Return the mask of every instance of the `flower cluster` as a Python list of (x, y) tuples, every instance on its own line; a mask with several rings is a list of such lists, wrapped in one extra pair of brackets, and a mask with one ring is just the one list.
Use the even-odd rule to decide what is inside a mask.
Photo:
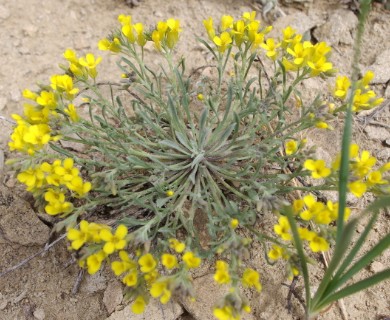
[(70, 193), (72, 197), (82, 198), (90, 191), (92, 186), (90, 182), (84, 182), (80, 175), (79, 169), (74, 166), (74, 161), (70, 157), (63, 160), (57, 159), (52, 164), (45, 162), (36, 166), (30, 167), (26, 170), (20, 172), (17, 176), (18, 181), (19, 181), (27, 186), (27, 190), (34, 194), (34, 196), (38, 197), (42, 195), (46, 202), (45, 211), (50, 215), (57, 215), (61, 213), (70, 213), (74, 207), (70, 202), (66, 201), (66, 194)]
[[(22, 95), (30, 101), (24, 107), (24, 115), (13, 115), (16, 125), (9, 144), (10, 149), (21, 152), (20, 158), (12, 161), (19, 181), (24, 184), (48, 215), (58, 215), (56, 229), (66, 228), (71, 250), (77, 251), (80, 266), (92, 275), (98, 272), (106, 264), (123, 283), (125, 298), (133, 301), (131, 308), (134, 313), (142, 313), (152, 297), (165, 305), (175, 296), (194, 298), (191, 271), (201, 265), (203, 257), (216, 259), (214, 279), (218, 284), (229, 286), (229, 291), (214, 308), (213, 313), (218, 320), (240, 320), (240, 314), (252, 310), (240, 287), (262, 291), (259, 272), (249, 267), (250, 243), (261, 243), (267, 250), (268, 262), (285, 259), (289, 277), (299, 275), (308, 255), (329, 250), (335, 238), (335, 226), (339, 213), (339, 204), (314, 196), (314, 190), (337, 190), (340, 168), (340, 155), (330, 166), (323, 160), (313, 158), (313, 149), (306, 148), (307, 139), (298, 139), (298, 134), (310, 128), (331, 129), (329, 120), (343, 116), (351, 85), (350, 79), (342, 76), (337, 78), (332, 101), (324, 102), (317, 98), (309, 103), (303, 103), (298, 85), (310, 77), (331, 77), (335, 72), (329, 58), (332, 50), (325, 42), (309, 43), (291, 27), (284, 28), (280, 40), (269, 37), (270, 27), (264, 27), (253, 12), (245, 12), (238, 20), (224, 14), (216, 27), (211, 17), (203, 21), (210, 42), (199, 40), (212, 54), (216, 62), (206, 68), (217, 68), (217, 79), (202, 77), (195, 81), (196, 73), (187, 72), (184, 59), (175, 62), (173, 53), (181, 32), (180, 21), (172, 18), (159, 22), (148, 30), (143, 23), (134, 23), (130, 15), (119, 15), (120, 27), (98, 43), (99, 49), (121, 54), (118, 66), (124, 74), (118, 83), (97, 82), (97, 66), (102, 59), (90, 53), (80, 57), (70, 48), (63, 53), (68, 65), (60, 65), (65, 74), (53, 74), (48, 85), (43, 85), (35, 92), (26, 89)], [(390, 193), (390, 180), (386, 176), (390, 163), (378, 167), (375, 156), (353, 144), (350, 153), (348, 189), (359, 198), (367, 191), (381, 195)], [(353, 112), (373, 108), (383, 101), (368, 87), (374, 74), (368, 71), (358, 83), (353, 100)], [(279, 214), (272, 233), (257, 228), (258, 216), (274, 212)], [(158, 70), (146, 63), (145, 46), (153, 46), (165, 61)], [(264, 86), (262, 50), (273, 67)], [(81, 154), (60, 141), (81, 144), (88, 151)], [(205, 214), (206, 239), (196, 220), (199, 214)], [(316, 180), (315, 185), (294, 183), (297, 177), (301, 181), (310, 176)], [(84, 103), (80, 105), (89, 109), (89, 117), (78, 113), (80, 97)], [(340, 200), (340, 209), (346, 221), (351, 212)], [(286, 200), (289, 196), (296, 199), (286, 208)], [(291, 103), (297, 106), (297, 112), (292, 116)], [(257, 63), (260, 70), (252, 71), (251, 67)], [(304, 244), (303, 250), (296, 249), (300, 242)], [(91, 216), (91, 223), (85, 220), (86, 215)], [(106, 85), (111, 90), (101, 90)]]
[[(372, 156), (368, 150), (362, 150), (359, 154), (359, 146), (356, 144), (351, 144), (350, 149), (350, 165), (349, 163), (350, 174), (348, 186), (350, 192), (352, 193), (357, 197), (362, 197), (365, 192), (372, 192), (376, 194), (385, 194), (390, 192), (390, 179), (385, 179), (384, 174), (390, 170), (390, 162), (387, 163), (376, 169), (374, 167), (377, 162), (376, 158)], [(333, 170), (338, 171), (339, 169), (341, 156), (338, 155), (332, 165)]]
[[(357, 112), (371, 109), (379, 105), (383, 102), (384, 98), (377, 98), (376, 93), (371, 89), (369, 85), (374, 77), (374, 73), (371, 71), (367, 71), (365, 75), (356, 83), (356, 87), (354, 93), (352, 107), (352, 111)], [(351, 83), (350, 79), (346, 76), (337, 76), (334, 91), (334, 96), (338, 99), (342, 101), (347, 101), (348, 93), (351, 88)]]
[(179, 33), (181, 32), (180, 21), (172, 18), (165, 21), (158, 22), (154, 30), (150, 31), (145, 31), (144, 25), (141, 23), (132, 24), (132, 17), (128, 15), (119, 15), (118, 19), (121, 24), (121, 32), (113, 35), (111, 39), (105, 38), (99, 41), (98, 46), (100, 50), (109, 51), (116, 53), (121, 52), (125, 46), (126, 47), (132, 46), (137, 43), (140, 47), (144, 47), (148, 41), (152, 41), (157, 50), (167, 52), (171, 51), (177, 43), (179, 39)]
[(235, 21), (233, 17), (229, 15), (223, 15), (218, 30), (215, 30), (213, 19), (210, 17), (203, 22), (209, 38), (216, 46), (219, 52), (223, 53), (234, 44), (239, 47), (244, 44), (253, 51), (259, 48), (260, 45), (263, 45), (265, 35), (272, 30), (272, 27), (261, 27), (261, 22), (255, 19), (256, 16), (256, 12), (247, 12), (243, 13), (242, 19)]
[[(157, 299), (163, 304), (169, 303), (173, 293), (179, 293), (185, 296), (193, 296), (191, 279), (188, 273), (190, 269), (197, 268), (201, 265), (201, 258), (191, 251), (185, 251), (186, 247), (184, 243), (174, 238), (169, 239), (169, 251), (162, 253), (160, 260), (150, 253), (141, 254), (141, 249), (134, 250), (135, 254), (130, 254), (126, 251), (126, 247), (131, 247), (133, 235), (129, 234), (126, 226), (122, 224), (118, 226), (114, 234), (109, 226), (102, 224), (92, 223), (82, 220), (78, 229), (74, 228), (68, 228), (67, 238), (71, 241), (71, 249), (80, 250), (83, 254), (79, 263), (81, 267), (86, 267), (89, 274), (94, 274), (99, 271), (104, 261), (111, 255), (118, 251), (119, 259), (111, 262), (111, 268), (115, 275), (121, 277), (123, 284), (132, 289), (131, 295), (134, 299), (132, 306), (133, 312), (138, 314), (143, 312), (149, 300), (150, 296)], [(159, 261), (161, 262), (161, 268), (165, 269), (164, 275), (159, 272)], [(250, 282), (249, 275), (245, 279)]]

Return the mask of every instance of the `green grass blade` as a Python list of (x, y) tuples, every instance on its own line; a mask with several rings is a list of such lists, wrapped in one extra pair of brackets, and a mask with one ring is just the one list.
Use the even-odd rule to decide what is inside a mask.
[(318, 306), (318, 310), (320, 310), (328, 305), (333, 302), (353, 294), (366, 289), (372, 286), (385, 280), (390, 278), (390, 269), (387, 269), (374, 275), (370, 277), (360, 281), (341, 290), (330, 296), (322, 301), (322, 303)]

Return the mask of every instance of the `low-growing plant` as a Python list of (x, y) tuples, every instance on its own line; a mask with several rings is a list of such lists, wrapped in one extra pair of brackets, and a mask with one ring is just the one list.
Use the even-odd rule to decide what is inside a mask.
[[(133, 313), (142, 313), (151, 298), (159, 299), (165, 305), (172, 297), (195, 298), (190, 269), (201, 267), (202, 260), (215, 261), (215, 282), (232, 287), (214, 309), (214, 316), (220, 320), (239, 319), (242, 312), (250, 312), (249, 302), (241, 291), (244, 286), (261, 292), (259, 271), (248, 267), (248, 253), (253, 242), (263, 245), (268, 263), (284, 260), (289, 278), (303, 274), (305, 282), (307, 318), (312, 317), (333, 301), (389, 277), (389, 269), (373, 277), (371, 282), (340, 289), (343, 284), (389, 246), (389, 235), (353, 266), (348, 269), (378, 214), (379, 205), (388, 204), (388, 198), (381, 198), (367, 228), (340, 266), (339, 258), (345, 254), (358, 218), (345, 204), (346, 189), (358, 198), (369, 192), (379, 196), (389, 195), (390, 185), (386, 174), (390, 169), (390, 163), (380, 166), (370, 153), (345, 139), (341, 155), (336, 157), (330, 167), (323, 159), (314, 159), (314, 149), (307, 147), (307, 130), (330, 130), (332, 122), (347, 118), (346, 131), (350, 130), (350, 114), (377, 107), (381, 102), (369, 85), (374, 76), (370, 70), (358, 81), (337, 75), (331, 99), (320, 94), (310, 103), (304, 103), (298, 86), (307, 79), (317, 77), (326, 79), (337, 74), (330, 60), (331, 48), (324, 42), (312, 44), (290, 27), (285, 28), (279, 40), (267, 36), (272, 27), (262, 26), (255, 12), (245, 12), (239, 20), (223, 15), (217, 27), (211, 17), (203, 22), (209, 39), (198, 39), (213, 57), (215, 65), (203, 67), (217, 70), (216, 77), (206, 77), (186, 70), (186, 57), (175, 58), (175, 48), (181, 31), (180, 22), (174, 19), (158, 22), (154, 29), (146, 31), (142, 23), (133, 23), (131, 16), (119, 15), (120, 28), (99, 42), (99, 48), (119, 55), (118, 66), (123, 74), (120, 83), (98, 81), (97, 66), (101, 60), (90, 53), (81, 58), (70, 48), (63, 54), (68, 64), (60, 65), (65, 73), (52, 76), (49, 84), (41, 84), (38, 91), (25, 90), (22, 95), (31, 101), (24, 105), (24, 115), (12, 115), (17, 124), (11, 136), (10, 149), (20, 154), (7, 162), (18, 172), (17, 178), (35, 198), (37, 208), (54, 217), (55, 231), (66, 230), (71, 250), (78, 252), (79, 266), (94, 275), (107, 263), (125, 285), (125, 297), (131, 300)], [(312, 299), (310, 291), (307, 263), (313, 263), (313, 253), (329, 251), (336, 242), (333, 259), (324, 277), (329, 281), (321, 285)], [(158, 69), (145, 63), (146, 47), (152, 45), (163, 60)], [(264, 215), (275, 215), (274, 234), (258, 227)], [(324, 200), (319, 192), (325, 190), (340, 190), (340, 203)], [(201, 218), (206, 225), (197, 222)]]

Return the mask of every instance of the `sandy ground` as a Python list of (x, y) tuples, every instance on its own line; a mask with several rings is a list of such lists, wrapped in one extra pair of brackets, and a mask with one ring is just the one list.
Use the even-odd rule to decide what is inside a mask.
[[(132, 15), (134, 20), (150, 25), (159, 20), (175, 17), (181, 20), (183, 31), (178, 49), (178, 55), (192, 55), (187, 61), (189, 70), (209, 63), (210, 58), (196, 41), (196, 37), (204, 34), (202, 20), (210, 16), (218, 18), (223, 14), (230, 14), (238, 18), (242, 12), (262, 7), (253, 1), (211, 1), (199, 0), (177, 1), (144, 0), (132, 8), (120, 0), (53, 0), (49, 1), (29, 0), (0, 0), (0, 115), (8, 119), (12, 113), (21, 112), (23, 102), (21, 91), (25, 88), (35, 89), (35, 82), (47, 82), (52, 74), (60, 72), (57, 66), (65, 49), (72, 48), (83, 54), (90, 52), (103, 56), (103, 62), (100, 69), (101, 77), (110, 80), (117, 79), (120, 72), (112, 72), (116, 57), (97, 51), (97, 41), (107, 35), (117, 24), (117, 16), (122, 13)], [(27, 319), (76, 319), (194, 319), (206, 320), (211, 319), (210, 308), (222, 292), (212, 284), (211, 275), (212, 271), (206, 266), (194, 277), (199, 296), (198, 302), (192, 304), (184, 301), (172, 304), (163, 309), (156, 305), (143, 317), (134, 317), (122, 303), (120, 283), (106, 270), (92, 277), (84, 278), (77, 293), (72, 293), (79, 272), (66, 248), (65, 240), (60, 242), (44, 254), (40, 254), (23, 267), (0, 278), (0, 320)], [(12, 173), (3, 168), (3, 159), (9, 157), (7, 142), (12, 126), (6, 120), (0, 120), (0, 166), (1, 174), (0, 197), (0, 273), (42, 249), (49, 238), (49, 227), (41, 221), (32, 206), (31, 199), (16, 182)], [(268, 14), (275, 28), (275, 33), (290, 24), (302, 32), (306, 32), (318, 41), (327, 40), (334, 48), (333, 60), (342, 72), (348, 72), (356, 15), (346, 6), (339, 5), (339, 1), (313, 0), (289, 0), (285, 6)], [(361, 70), (372, 68), (378, 73), (377, 90), (390, 99), (389, 79), (390, 37), (390, 13), (377, 4), (370, 16), (361, 61)], [(261, 252), (253, 248), (252, 256), (253, 266), (262, 269), (264, 290), (260, 295), (250, 294), (254, 314), (246, 319), (300, 319), (303, 315), (299, 305), (295, 300), (291, 316), (285, 310), (287, 289), (279, 285), (283, 280), (283, 267), (270, 267), (261, 262)], [(341, 304), (335, 305), (318, 319), (343, 319), (340, 308), (344, 308), (345, 319), (389, 319), (390, 315), (390, 295), (387, 282), (346, 299)], [(390, 111), (382, 108), (369, 122), (355, 120), (355, 140), (368, 149), (382, 162), (390, 161), (389, 139)], [(336, 153), (340, 143), (340, 125), (335, 122), (333, 132), (321, 135), (308, 133), (311, 143), (318, 146), (318, 153), (326, 158)], [(389, 215), (384, 212), (369, 238), (368, 247), (382, 235), (389, 233)], [(388, 249), (378, 261), (374, 262), (363, 272), (362, 276), (367, 276), (390, 265), (390, 253)], [(309, 93), (328, 84), (313, 81), (306, 84), (305, 88)], [(316, 281), (321, 273), (322, 263), (319, 258), (319, 266), (313, 269)], [(363, 207), (368, 198), (351, 204), (356, 208)], [(158, 65), (159, 57), (150, 53), (151, 64)], [(268, 228), (273, 222), (265, 220), (264, 225)], [(364, 225), (360, 225), (356, 233), (363, 231)]]

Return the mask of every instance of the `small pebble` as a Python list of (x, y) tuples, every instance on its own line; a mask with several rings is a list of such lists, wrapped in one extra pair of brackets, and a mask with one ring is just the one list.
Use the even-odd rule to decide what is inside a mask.
[(41, 308), (37, 308), (33, 313), (34, 317), (39, 320), (44, 320), (45, 318), (45, 313), (43, 309)]

